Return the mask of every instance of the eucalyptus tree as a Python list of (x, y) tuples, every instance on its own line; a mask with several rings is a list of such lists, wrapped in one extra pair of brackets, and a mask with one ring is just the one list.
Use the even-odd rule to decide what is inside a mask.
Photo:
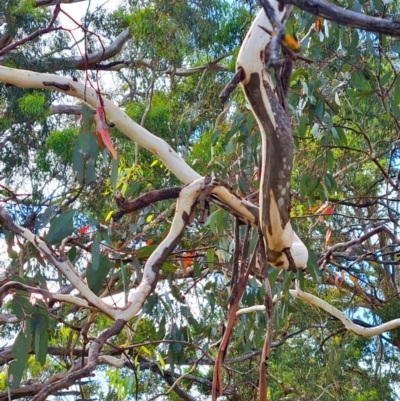
[[(400, 84), (398, 64), (400, 25), (395, 19), (398, 3), (353, 1), (339, 6), (315, 0), (260, 1), (260, 6), (252, 1), (122, 2), (116, 9), (88, 8), (79, 22), (63, 2), (86, 5), (86, 1), (4, 1), (0, 43), (1, 121), (0, 136), (1, 173), (0, 224), (7, 254), (0, 276), (2, 303), (1, 399), (45, 400), (49, 395), (91, 399), (197, 399), (332, 399), (355, 400), (396, 399), (399, 336), (398, 301), (398, 159)], [(76, 29), (66, 27), (66, 18), (76, 24)]]

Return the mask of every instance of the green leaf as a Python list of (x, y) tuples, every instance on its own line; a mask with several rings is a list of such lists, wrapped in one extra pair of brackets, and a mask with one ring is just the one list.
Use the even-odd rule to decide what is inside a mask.
[(120, 272), (121, 270), (121, 277), (123, 285), (123, 289), (126, 296), (129, 292), (129, 281), (127, 275), (128, 266), (121, 265)]
[(140, 259), (148, 258), (155, 250), (158, 246), (159, 245), (149, 245), (145, 246), (136, 250), (135, 253), (137, 258)]
[(217, 130), (213, 132), (211, 136), (210, 141), (211, 145), (214, 145), (217, 141), (220, 135), (221, 135), (221, 131), (219, 130)]
[(113, 159), (111, 163), (112, 167), (111, 178), (111, 185), (114, 191), (115, 192), (117, 188), (118, 174), (118, 167), (119, 163), (117, 158), (117, 160)]
[(206, 258), (207, 266), (210, 272), (211, 271), (212, 271), (214, 267), (214, 248), (211, 248), (207, 250), (206, 254)]
[[(47, 330), (47, 324), (43, 325), (38, 325), (35, 332), (35, 340), (34, 344), (35, 356), (36, 361), (38, 361), (42, 366), (44, 365), (46, 361), (48, 342), (49, 338)], [(42, 320), (45, 321), (45, 319)]]
[(248, 189), (246, 181), (241, 175), (239, 175), (238, 180), (239, 187), (242, 194), (244, 196), (248, 193)]
[(26, 332), (21, 331), (17, 336), (14, 342), (12, 349), (12, 354), (15, 359), (10, 366), (8, 372), (8, 383), (11, 388), (17, 388), (22, 378), (26, 363), (29, 352), (31, 348), (31, 335), (29, 330), (24, 331)]
[(8, 386), (12, 389), (17, 389), (22, 379), (26, 363), (26, 359), (18, 359), (13, 361), (12, 361), (8, 369), (8, 380), (7, 378)]
[(319, 281), (320, 273), (318, 265), (318, 260), (317, 256), (314, 252), (309, 250), (309, 255), (307, 267), (306, 271), (307, 270), (315, 282), (318, 283)]
[(98, 239), (99, 234), (97, 232), (96, 235), (94, 237), (93, 242), (91, 247), (92, 259), (91, 265), (93, 270), (96, 271), (98, 270), (100, 258), (100, 243)]
[(87, 280), (89, 288), (95, 293), (98, 293), (102, 286), (104, 280), (107, 276), (111, 268), (111, 263), (109, 259), (101, 254), (99, 262), (99, 266), (97, 270), (94, 270), (90, 263), (87, 270)]
[(21, 304), (18, 299), (18, 297), (13, 297), (13, 298), (11, 301), (11, 307), (12, 311), (20, 321), (24, 319), (25, 318), (25, 314)]
[(65, 238), (73, 233), (74, 229), (73, 224), (73, 217), (75, 213), (75, 210), (71, 209), (57, 217), (51, 224), (50, 229), (48, 233), (45, 237), (45, 240), (52, 245), (56, 243), (60, 242)]
[(315, 123), (312, 128), (311, 133), (314, 138), (317, 139), (321, 138), (322, 135), (319, 130), (320, 125), (317, 123)]
[(14, 246), (14, 240), (15, 236), (13, 232), (6, 230), (4, 230), (5, 238), (6, 239), (8, 256), (13, 260), (17, 259), (18, 258), (18, 254), (14, 250), (12, 247)]

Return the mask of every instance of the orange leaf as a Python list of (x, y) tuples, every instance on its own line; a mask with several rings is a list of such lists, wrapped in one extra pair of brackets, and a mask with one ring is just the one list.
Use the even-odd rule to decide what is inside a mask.
[(325, 245), (326, 247), (329, 243), (331, 238), (332, 231), (329, 227), (328, 229), (325, 236)]
[(84, 234), (87, 232), (90, 227), (89, 225), (85, 226), (84, 226), (79, 229), (79, 234), (83, 235)]
[(351, 280), (352, 282), (353, 280), (354, 285), (355, 283), (356, 288), (361, 290), (361, 287), (359, 283), (357, 278), (351, 275), (349, 276)]
[[(185, 276), (187, 271), (187, 270), (193, 263), (193, 258), (191, 257), (183, 257), (182, 260), (183, 270)], [(190, 256), (194, 255), (193, 254), (193, 252), (186, 252), (185, 255)]]
[(301, 48), (300, 44), (298, 43), (294, 37), (289, 34), (285, 34), (282, 39), (284, 44), (293, 51), (296, 52), (298, 52)]
[(321, 21), (322, 20), (318, 17), (317, 16), (315, 23), (315, 29), (318, 33), (320, 31)]
[(107, 126), (104, 119), (104, 110), (102, 106), (96, 108), (96, 114), (94, 115), (94, 119), (96, 123), (96, 131), (95, 136), (97, 141), (99, 145), (102, 149), (107, 148), (110, 152), (113, 158), (117, 160), (117, 153), (113, 146)]

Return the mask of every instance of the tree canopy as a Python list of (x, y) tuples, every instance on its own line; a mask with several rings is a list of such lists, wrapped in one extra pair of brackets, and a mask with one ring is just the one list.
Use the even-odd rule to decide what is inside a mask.
[(111, 5), (81, 0), (2, 0), (0, 10), (0, 343), (0, 400), (204, 400), (331, 400), (366, 401), (399, 399), (400, 297), (400, 206), (400, 29), (398, 0), (353, 0), (327, 3), (321, 0), (222, 0), (152, 1), (122, 0)]

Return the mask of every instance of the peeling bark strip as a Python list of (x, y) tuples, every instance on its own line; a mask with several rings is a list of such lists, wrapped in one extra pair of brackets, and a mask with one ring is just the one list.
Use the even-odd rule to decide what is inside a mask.
[[(290, 221), (290, 186), (293, 152), (293, 138), (289, 119), (277, 96), (275, 87), (268, 72), (264, 67), (268, 59), (268, 46), (272, 38), (259, 27), (263, 26), (272, 32), (272, 27), (263, 10), (261, 10), (252, 25), (241, 47), (237, 62), (237, 70), (244, 70), (244, 78), (241, 83), (247, 99), (259, 125), (262, 139), (262, 158), (263, 164), (260, 185), (260, 225), (264, 238), (269, 263), (279, 269), (295, 268), (304, 268), (307, 262), (308, 254), (306, 247), (293, 232)], [(275, 0), (268, 1), (280, 20), (284, 15), (284, 10), (278, 11), (279, 3)], [(293, 259), (287, 256), (289, 248)]]
[(112, 217), (115, 222), (119, 220), (123, 215), (137, 211), (154, 203), (160, 201), (170, 199), (175, 199), (178, 197), (182, 187), (172, 187), (163, 189), (151, 191), (144, 194), (131, 201), (126, 200), (121, 194), (114, 197), (114, 198), (119, 209), (119, 211), (114, 213)]
[(48, 82), (44, 81), (43, 84), (45, 86), (47, 86), (54, 87), (63, 91), (68, 91), (70, 90), (70, 86), (67, 84), (62, 84), (55, 82)]

